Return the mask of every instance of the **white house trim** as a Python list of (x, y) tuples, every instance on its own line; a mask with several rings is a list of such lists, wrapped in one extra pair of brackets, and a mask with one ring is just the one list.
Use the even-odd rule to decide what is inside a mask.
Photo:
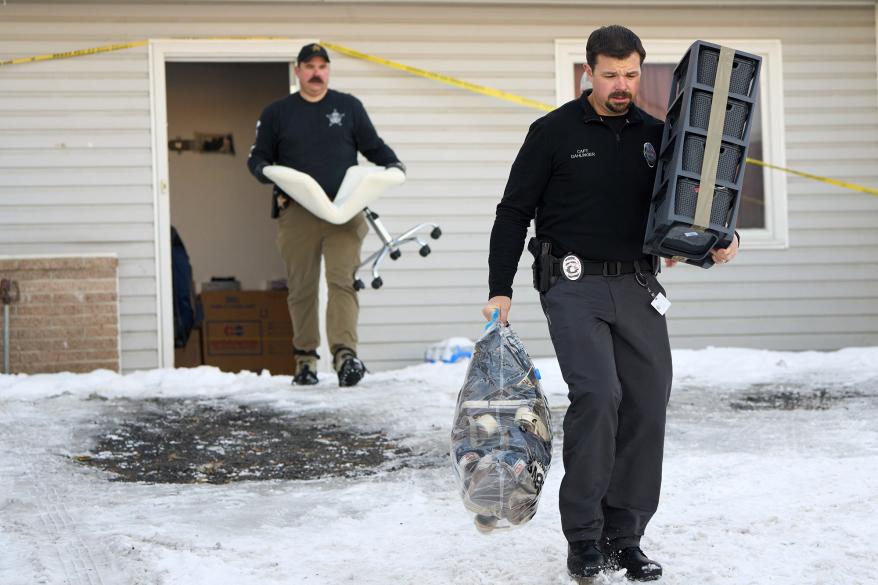
[(170, 229), (170, 213), (166, 89), (165, 62), (183, 62), (287, 62), (294, 61), (299, 49), (312, 39), (258, 40), (176, 40), (156, 39), (149, 42), (150, 92), (154, 180), (153, 184), (154, 200), (156, 263), (156, 301), (158, 309), (158, 321), (157, 330), (159, 353), (158, 367), (173, 367), (174, 361), (173, 322)]

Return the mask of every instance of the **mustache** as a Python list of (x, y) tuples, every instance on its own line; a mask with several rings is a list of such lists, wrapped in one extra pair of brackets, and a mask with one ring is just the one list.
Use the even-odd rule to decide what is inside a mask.
[(320, 83), (323, 83), (323, 81), (320, 77), (316, 76), (315, 76), (308, 80), (309, 83), (317, 82)]
[(631, 99), (632, 97), (630, 92), (626, 91), (621, 91), (623, 92), (616, 92), (613, 93), (608, 97), (613, 98), (624, 98)]

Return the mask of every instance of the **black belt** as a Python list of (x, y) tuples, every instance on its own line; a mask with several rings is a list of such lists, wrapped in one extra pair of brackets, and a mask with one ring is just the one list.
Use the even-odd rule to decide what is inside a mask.
[(568, 280), (576, 281), (585, 276), (617, 276), (642, 272), (656, 273), (658, 269), (658, 258), (654, 256), (634, 261), (593, 261), (583, 260), (574, 254), (568, 254), (561, 258), (551, 256), (551, 276), (556, 277), (562, 277)]

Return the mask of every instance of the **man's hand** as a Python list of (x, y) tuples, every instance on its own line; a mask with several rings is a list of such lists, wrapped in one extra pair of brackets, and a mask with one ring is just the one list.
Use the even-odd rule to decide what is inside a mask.
[[(731, 245), (724, 249), (718, 249), (716, 248), (711, 251), (713, 261), (717, 264), (725, 264), (732, 260), (737, 254), (739, 243), (737, 234), (735, 234)], [(665, 258), (665, 266), (669, 268), (675, 266), (679, 261)]]
[(396, 168), (403, 172), (403, 174), (406, 174), (406, 167), (403, 162), (398, 161), (393, 163), (388, 164), (385, 168), (388, 169), (392, 168)]
[(500, 313), (498, 319), (504, 325), (508, 324), (508, 316), (511, 306), (511, 298), (507, 296), (497, 296), (490, 298), (487, 304), (483, 307), (482, 312), (486, 320), (490, 321), (495, 310), (499, 309)]
[(737, 234), (734, 234), (732, 243), (727, 248), (721, 249), (716, 248), (711, 251), (713, 261), (717, 264), (725, 264), (732, 260), (737, 255), (739, 244)]

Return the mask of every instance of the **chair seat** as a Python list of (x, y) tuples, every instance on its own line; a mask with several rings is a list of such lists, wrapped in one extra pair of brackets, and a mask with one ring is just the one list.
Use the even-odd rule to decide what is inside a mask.
[(315, 179), (309, 175), (281, 165), (271, 165), (263, 168), (263, 174), (271, 180), (282, 190), (315, 216), (334, 224), (345, 224), (376, 200), (390, 187), (402, 184), (405, 180), (405, 175), (400, 169), (375, 166), (356, 165), (348, 168), (338, 192), (335, 201), (331, 201)]

